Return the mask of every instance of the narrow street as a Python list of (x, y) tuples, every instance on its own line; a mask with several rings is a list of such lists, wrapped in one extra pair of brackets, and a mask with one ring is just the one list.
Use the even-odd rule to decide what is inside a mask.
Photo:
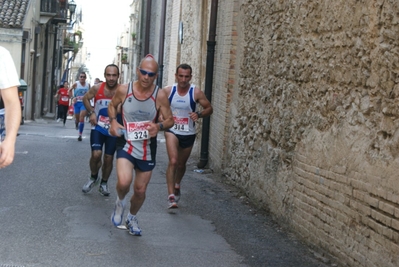
[(174, 215), (167, 211), (165, 173), (168, 161), (162, 132), (159, 136), (157, 163), (147, 193), (146, 201), (137, 216), (143, 232), (141, 237), (132, 236), (126, 231), (115, 228), (110, 219), (116, 197), (115, 185), (116, 181), (116, 171), (115, 166), (109, 182), (111, 193), (110, 197), (101, 197), (96, 186), (89, 194), (83, 194), (81, 189), (90, 174), (88, 165), (90, 154), (89, 136), (90, 128), (86, 122), (82, 143), (77, 141), (77, 133), (72, 120), (68, 120), (66, 128), (53, 120), (41, 120), (34, 122), (27, 121), (20, 127), (14, 163), (5, 169), (0, 170), (0, 179), (2, 191), (0, 198), (1, 225), (0, 266), (154, 266), (225, 266), (316, 267), (337, 266), (303, 244), (292, 234), (285, 231), (266, 214), (253, 208), (238, 190), (221, 182), (219, 177), (207, 171), (200, 173), (195, 172), (197, 160), (194, 151), (187, 167), (187, 172), (182, 184), (182, 194), (178, 210)]

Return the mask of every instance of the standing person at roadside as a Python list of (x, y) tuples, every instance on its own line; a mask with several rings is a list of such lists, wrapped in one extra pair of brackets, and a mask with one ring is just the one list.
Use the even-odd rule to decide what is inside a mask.
[[(89, 193), (99, 179), (98, 173), (102, 166), (102, 177), (99, 188), (99, 192), (104, 196), (108, 196), (110, 194), (107, 183), (113, 168), (113, 162), (116, 145), (116, 137), (109, 135), (109, 126), (108, 105), (115, 93), (118, 86), (119, 70), (118, 65), (111, 64), (106, 66), (104, 72), (105, 82), (93, 85), (83, 98), (83, 102), (88, 112), (89, 120), (92, 126), (90, 137), (91, 151), (91, 157), (89, 163), (91, 175), (87, 182), (84, 185), (82, 189), (83, 193)], [(92, 107), (91, 102), (92, 98), (94, 101), (94, 108)], [(103, 148), (104, 146), (104, 154), (102, 160)]]
[[(115, 205), (114, 211), (111, 217), (112, 222), (116, 227), (122, 224), (124, 211), (126, 204), (125, 198), (129, 191), (133, 178), (133, 169), (135, 173), (133, 185), (133, 194), (130, 200), (130, 209), (125, 221), (126, 226), (132, 235), (141, 235), (141, 232), (136, 215), (144, 202), (146, 195), (146, 190), (156, 163), (155, 160), (157, 144), (157, 135), (160, 130), (164, 130), (173, 126), (173, 118), (167, 96), (164, 91), (159, 89), (154, 83), (157, 77), (158, 68), (158, 64), (152, 55), (148, 55), (142, 59), (136, 71), (138, 79), (133, 82), (119, 86), (115, 95), (109, 105), (108, 111), (111, 124), (110, 133), (116, 136), (120, 136), (119, 131), (124, 128), (125, 131), (124, 136), (119, 138), (117, 142), (117, 183), (116, 188), (118, 196)], [(122, 118), (122, 122), (123, 126), (116, 121), (117, 107), (121, 104)], [(160, 113), (165, 120), (161, 123), (156, 122)]]
[(69, 90), (68, 85), (69, 85), (67, 81), (65, 81), (60, 87), (54, 97), (57, 99), (58, 107), (58, 113), (57, 118), (58, 116), (57, 122), (59, 122), (62, 118), (63, 122), (63, 126), (65, 127), (67, 116), (69, 104)]
[[(201, 118), (212, 115), (213, 111), (211, 104), (203, 92), (196, 86), (190, 83), (192, 76), (192, 69), (190, 65), (186, 64), (182, 64), (177, 67), (175, 75), (176, 83), (163, 89), (168, 96), (175, 123), (173, 127), (164, 132), (169, 161), (166, 173), (166, 178), (168, 194), (168, 208), (178, 208), (177, 202), (180, 200), (180, 184), (185, 173), (187, 161), (191, 153), (196, 136), (196, 132), (195, 123)], [(202, 107), (202, 111), (197, 110), (197, 103)]]
[(9, 51), (0, 45), (0, 168), (3, 168), (11, 164), (14, 160), (16, 139), (21, 120), (21, 106), (18, 95), (18, 87), (20, 84), (14, 62)]
[(84, 128), (84, 121), (86, 114), (87, 116), (87, 111), (83, 103), (83, 96), (86, 94), (90, 87), (90, 84), (86, 82), (86, 73), (82, 71), (79, 75), (79, 80), (72, 85), (70, 92), (74, 91), (73, 92), (74, 114), (75, 112), (75, 124), (76, 128), (79, 132), (79, 134), (78, 141), (82, 141), (82, 135)]

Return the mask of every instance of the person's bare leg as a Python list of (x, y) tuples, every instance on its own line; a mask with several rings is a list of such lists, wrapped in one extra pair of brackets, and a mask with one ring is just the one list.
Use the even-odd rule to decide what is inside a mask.
[(165, 138), (166, 142), (167, 152), (169, 159), (168, 165), (166, 173), (166, 179), (168, 195), (170, 195), (174, 193), (174, 189), (175, 177), (177, 167), (178, 159), (178, 140), (176, 136), (173, 133), (165, 132)]
[(146, 191), (147, 187), (152, 175), (152, 171), (143, 172), (137, 169), (136, 168), (135, 175), (135, 176), (133, 184), (133, 194), (130, 201), (131, 205), (130, 208), (130, 212), (132, 215), (136, 215), (139, 210), (144, 202), (144, 201), (146, 197)]

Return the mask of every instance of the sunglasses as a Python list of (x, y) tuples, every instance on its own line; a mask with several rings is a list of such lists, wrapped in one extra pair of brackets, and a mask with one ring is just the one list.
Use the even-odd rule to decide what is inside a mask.
[(139, 69), (140, 73), (145, 76), (146, 75), (148, 75), (149, 77), (153, 77), (157, 74), (153, 72), (148, 72), (142, 69)]
[(87, 78), (84, 76), (80, 76), (80, 78)]

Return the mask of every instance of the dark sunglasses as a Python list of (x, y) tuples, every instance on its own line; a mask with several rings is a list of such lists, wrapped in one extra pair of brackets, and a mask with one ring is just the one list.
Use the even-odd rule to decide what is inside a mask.
[(157, 74), (153, 72), (148, 72), (142, 69), (139, 69), (140, 73), (145, 76), (146, 75), (148, 75), (149, 77), (153, 77)]
[(86, 78), (86, 76), (80, 76), (80, 78)]

